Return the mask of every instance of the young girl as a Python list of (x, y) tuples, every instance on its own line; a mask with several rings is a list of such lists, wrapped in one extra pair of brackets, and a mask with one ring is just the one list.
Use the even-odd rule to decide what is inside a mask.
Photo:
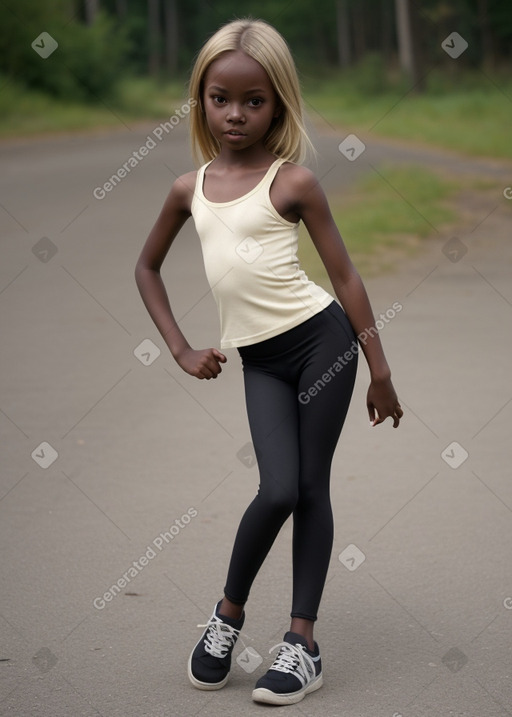
[[(366, 401), (372, 426), (391, 417), (396, 428), (403, 414), (394, 390), (365, 288), (348, 255), (319, 184), (311, 172), (300, 165), (309, 142), (303, 124), (301, 98), (296, 70), (284, 38), (267, 23), (248, 19), (230, 22), (209, 39), (198, 55), (190, 81), (192, 145), (196, 159), (200, 152), (207, 163), (175, 181), (137, 262), (136, 279), (144, 303), (180, 368), (198, 379), (217, 378), (227, 357), (215, 347), (195, 351), (188, 343), (172, 313), (159, 270), (173, 241), (184, 223), (192, 215), (201, 242), (207, 277), (220, 312), (221, 348), (237, 347), (243, 367), (247, 412), (260, 475), (259, 491), (243, 515), (234, 543), (224, 591), (188, 661), (188, 678), (197, 689), (216, 690), (227, 684), (232, 652), (245, 618), (244, 608), (253, 582), (284, 521), (293, 513), (293, 592), (290, 627), (268, 672), (258, 680), (252, 699), (273, 704), (293, 704), (323, 685), (320, 654), (312, 635), (332, 550), (333, 522), (329, 491), (331, 461), (352, 396), (357, 364), (356, 334), (365, 338), (362, 348), (372, 377)], [(307, 278), (296, 258), (299, 223), (302, 219), (322, 259), (339, 302)]]

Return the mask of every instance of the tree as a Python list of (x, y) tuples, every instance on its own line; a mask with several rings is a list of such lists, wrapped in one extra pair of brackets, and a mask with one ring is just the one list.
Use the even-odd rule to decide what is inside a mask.
[(172, 76), (176, 73), (178, 66), (178, 33), (177, 28), (178, 24), (176, 0), (164, 0), (164, 23), (165, 35), (164, 40), (166, 68)]
[(349, 27), (350, 18), (348, 10), (347, 0), (337, 0), (336, 5), (337, 36), (338, 59), (340, 67), (345, 68), (351, 65), (352, 56), (350, 40), (350, 25)]
[(86, 25), (91, 26), (94, 24), (99, 8), (99, 0), (84, 0), (84, 7), (85, 21)]
[(418, 17), (416, 11), (415, 5), (408, 0), (395, 0), (396, 22), (400, 63), (403, 71), (407, 74), (411, 81), (415, 91), (420, 91), (424, 90), (424, 79), (420, 67), (422, 55), (418, 30)]
[(161, 27), (160, 4), (160, 0), (148, 0), (147, 4), (148, 6), (148, 71), (150, 75), (157, 76), (160, 70), (160, 42), (162, 34)]

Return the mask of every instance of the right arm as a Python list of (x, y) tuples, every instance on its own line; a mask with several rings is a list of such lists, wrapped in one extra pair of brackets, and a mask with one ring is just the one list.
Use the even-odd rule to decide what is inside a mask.
[(191, 203), (193, 192), (195, 171), (180, 178), (174, 183), (154, 226), (149, 234), (136, 265), (135, 276), (137, 285), (145, 306), (177, 363), (190, 375), (203, 379), (215, 378), (222, 371), (220, 364), (225, 362), (226, 358), (221, 352), (214, 348), (199, 350), (192, 349), (187, 341), (173, 315), (166, 290), (160, 274), (160, 269), (173, 241), (186, 221), (191, 215)]

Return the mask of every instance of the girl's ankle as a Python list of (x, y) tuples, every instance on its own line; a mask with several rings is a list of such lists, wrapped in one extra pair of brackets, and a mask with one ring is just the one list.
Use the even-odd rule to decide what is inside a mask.
[(231, 602), (228, 598), (224, 597), (221, 601), (219, 606), (218, 613), (222, 615), (231, 619), (238, 620), (242, 617), (243, 611), (243, 605), (238, 605)]

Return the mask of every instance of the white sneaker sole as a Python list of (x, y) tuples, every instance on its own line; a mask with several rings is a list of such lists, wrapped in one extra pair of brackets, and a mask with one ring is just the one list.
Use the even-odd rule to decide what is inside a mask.
[(323, 684), (322, 672), (317, 677), (302, 689), (296, 692), (283, 694), (275, 693), (265, 688), (257, 688), (253, 690), (252, 697), (253, 701), (267, 704), (280, 705), (294, 704), (301, 701), (306, 695), (319, 689)]
[(224, 687), (227, 682), (229, 677), (229, 673), (221, 682), (215, 683), (207, 683), (200, 681), (196, 678), (194, 676), (192, 672), (192, 652), (189, 658), (187, 666), (187, 673), (190, 681), (195, 688), (202, 690), (209, 691), (218, 690)]

